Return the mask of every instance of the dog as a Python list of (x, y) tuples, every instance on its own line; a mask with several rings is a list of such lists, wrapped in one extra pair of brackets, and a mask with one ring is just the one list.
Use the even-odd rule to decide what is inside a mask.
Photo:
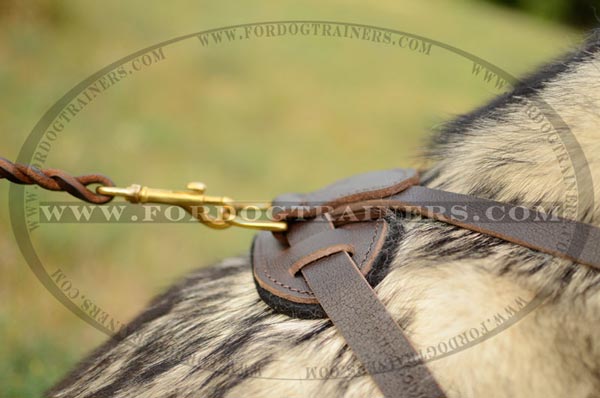
[[(597, 270), (475, 232), (401, 213), (394, 220), (399, 229), (389, 273), (374, 290), (420, 354), (448, 397), (600, 397), (600, 335), (594, 327), (600, 323), (600, 276)], [(83, 360), (66, 378), (46, 393), (48, 397), (356, 397), (377, 397), (382, 395), (328, 319), (299, 320), (274, 312), (260, 299), (255, 288), (248, 257), (229, 258), (213, 266), (193, 272), (156, 299), (125, 328)], [(595, 33), (577, 50), (544, 67), (486, 105), (443, 126), (437, 131), (425, 156), (433, 165), (422, 174), (422, 185), (529, 207), (543, 204), (546, 211), (561, 211), (568, 217), (600, 227), (600, 35)], [(542, 118), (552, 124), (554, 135), (539, 125)]]

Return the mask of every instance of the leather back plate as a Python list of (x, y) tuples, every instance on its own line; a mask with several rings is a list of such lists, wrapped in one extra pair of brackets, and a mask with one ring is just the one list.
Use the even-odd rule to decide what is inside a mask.
[[(298, 304), (319, 304), (301, 273), (290, 270), (298, 257), (293, 248), (287, 247), (277, 239), (269, 232), (261, 232), (256, 236), (252, 249), (252, 265), (255, 281), (260, 292), (265, 291), (281, 299)], [(342, 233), (342, 240), (351, 247), (350, 254), (362, 274), (366, 276), (372, 270), (376, 259), (385, 243), (389, 228), (388, 224), (383, 218), (381, 220), (348, 224), (330, 230)], [(322, 247), (331, 247), (330, 238), (323, 239), (317, 235), (313, 241), (307, 243), (314, 245), (314, 252), (319, 252)], [(323, 253), (322, 257), (310, 263), (315, 264), (322, 263), (321, 266), (327, 266), (327, 253)], [(301, 252), (304, 257), (312, 253), (310, 249), (302, 248)], [(300, 222), (324, 222), (317, 220)], [(272, 306), (270, 300), (265, 300)], [(281, 307), (275, 309), (281, 312)], [(350, 251), (341, 249), (337, 251)], [(293, 224), (290, 228), (294, 228)]]

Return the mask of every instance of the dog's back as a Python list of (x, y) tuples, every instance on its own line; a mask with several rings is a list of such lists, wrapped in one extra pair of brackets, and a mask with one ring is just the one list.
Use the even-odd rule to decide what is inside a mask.
[[(428, 222), (401, 214), (396, 222), (400, 227), (396, 255), (388, 275), (376, 288), (377, 294), (428, 361), (428, 365), (449, 397), (600, 397), (600, 341), (595, 326), (600, 324), (599, 273), (580, 265), (439, 222)], [(300, 320), (274, 313), (257, 296), (247, 257), (230, 259), (192, 274), (158, 298), (123, 331), (90, 355), (77, 369), (48, 393), (54, 397), (294, 397), (315, 396), (374, 397), (380, 394), (368, 375), (360, 375), (361, 366), (328, 320)], [(511, 94), (496, 99), (487, 106), (449, 124), (439, 133), (429, 155), (437, 163), (424, 176), (424, 185), (516, 204), (542, 205), (546, 211), (557, 210), (569, 217), (600, 226), (600, 121), (600, 40), (594, 36), (577, 52), (545, 68), (519, 85)], [(553, 129), (541, 127), (545, 120)]]

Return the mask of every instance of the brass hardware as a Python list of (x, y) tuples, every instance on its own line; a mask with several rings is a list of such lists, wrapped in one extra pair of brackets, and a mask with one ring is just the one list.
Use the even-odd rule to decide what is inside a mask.
[[(202, 223), (214, 229), (223, 229), (234, 226), (258, 230), (283, 231), (287, 230), (287, 223), (268, 220), (245, 220), (239, 216), (239, 212), (249, 209), (254, 211), (265, 212), (271, 207), (270, 203), (243, 205), (226, 196), (213, 196), (205, 195), (206, 185), (200, 182), (192, 182), (187, 185), (188, 191), (176, 191), (143, 187), (139, 185), (134, 185), (124, 188), (101, 186), (97, 188), (98, 194), (109, 196), (120, 196), (132, 203), (152, 203), (173, 205), (181, 207)], [(217, 210), (217, 215), (213, 216), (208, 213), (206, 206), (214, 206)]]

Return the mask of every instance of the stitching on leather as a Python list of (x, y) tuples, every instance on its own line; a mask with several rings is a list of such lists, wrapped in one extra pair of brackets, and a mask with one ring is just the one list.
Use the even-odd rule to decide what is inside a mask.
[(381, 222), (376, 222), (376, 226), (371, 242), (367, 251), (363, 259), (360, 263), (361, 267), (367, 259), (372, 249), (376, 239), (380, 226), (383, 222), (384, 221), (379, 221)]
[(314, 293), (307, 291), (295, 288), (281, 282), (272, 277), (267, 270), (266, 266), (263, 267), (263, 272), (264, 272), (268, 279), (280, 286), (292, 291), (309, 295), (310, 296), (314, 296)]

